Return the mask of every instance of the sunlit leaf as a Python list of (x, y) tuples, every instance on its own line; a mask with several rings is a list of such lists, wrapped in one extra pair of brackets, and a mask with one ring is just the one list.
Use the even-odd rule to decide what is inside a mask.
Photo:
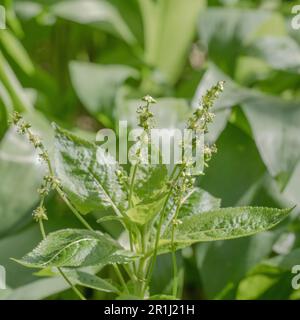
[(60, 267), (76, 267), (91, 266), (115, 263), (125, 263), (130, 261), (135, 258), (134, 254), (123, 249), (120, 245), (107, 235), (105, 235), (100, 232), (86, 230), (72, 229), (65, 229), (56, 232), (50, 233), (33, 251), (26, 255), (21, 259), (16, 261), (25, 266), (33, 268)]
[(120, 185), (116, 170), (121, 170), (113, 157), (105, 153), (103, 149), (93, 144), (71, 134), (57, 127), (56, 128), (56, 134), (55, 145), (56, 157), (55, 166), (56, 172), (64, 188), (73, 204), (83, 213), (87, 213), (93, 210), (98, 210), (102, 208), (112, 208), (120, 217), (127, 206), (127, 195), (124, 186)]
[[(235, 208), (223, 208), (216, 210), (202, 213), (182, 218), (181, 221), (182, 223), (177, 226), (175, 230), (174, 241), (175, 246), (182, 247), (190, 245), (195, 242), (231, 239), (252, 235), (256, 233), (270, 229), (280, 222), (287, 216), (291, 209), (278, 209), (258, 207), (237, 207)], [(162, 249), (171, 247), (171, 227), (166, 233), (166, 235), (160, 242)]]

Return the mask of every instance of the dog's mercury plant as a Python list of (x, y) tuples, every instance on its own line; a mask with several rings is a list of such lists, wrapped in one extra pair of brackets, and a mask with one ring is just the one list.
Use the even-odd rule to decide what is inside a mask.
[[(26, 135), (38, 152), (41, 159), (46, 163), (48, 171), (39, 190), (41, 201), (33, 213), (35, 221), (39, 222), (43, 239), (35, 249), (21, 259), (16, 261), (27, 267), (43, 269), (53, 268), (59, 272), (81, 299), (86, 299), (76, 286), (88, 287), (96, 290), (113, 293), (120, 298), (153, 299), (167, 298), (172, 299), (178, 298), (178, 282), (177, 264), (175, 251), (198, 242), (231, 239), (251, 235), (271, 228), (284, 219), (291, 210), (260, 207), (248, 207), (220, 208), (220, 200), (195, 185), (195, 177), (190, 174), (191, 163), (187, 160), (174, 165), (172, 170), (163, 164), (152, 165), (137, 160), (129, 170), (116, 162), (111, 163), (104, 161), (110, 156), (95, 144), (84, 140), (55, 126), (55, 151), (54, 160), (50, 159), (47, 151), (40, 139), (31, 130), (29, 124), (24, 121), (20, 114), (15, 113), (12, 120), (20, 133)], [(48, 219), (44, 201), (50, 190), (56, 190), (63, 200), (83, 225), (83, 229), (64, 229), (46, 235), (43, 223)], [(187, 121), (187, 128), (205, 134), (214, 118), (212, 105), (223, 89), (223, 82), (220, 82), (205, 93), (199, 106)], [(169, 296), (164, 296), (159, 292), (152, 293), (151, 284), (157, 256), (165, 253), (171, 253), (173, 268), (172, 290)], [(116, 220), (122, 224), (124, 232), (119, 239), (113, 239), (110, 235), (93, 229), (83, 216), (93, 211), (106, 213), (98, 220), (100, 224), (105, 221)], [(138, 124), (144, 130), (148, 143), (150, 138), (149, 131), (154, 126), (154, 116), (149, 107), (156, 101), (151, 97), (147, 96), (143, 98), (144, 105), (138, 108)], [(96, 272), (105, 265), (112, 265), (116, 274), (113, 279), (106, 280), (99, 277)], [(205, 168), (216, 150), (216, 146), (203, 145)], [(141, 149), (137, 148), (136, 157), (141, 157)]]

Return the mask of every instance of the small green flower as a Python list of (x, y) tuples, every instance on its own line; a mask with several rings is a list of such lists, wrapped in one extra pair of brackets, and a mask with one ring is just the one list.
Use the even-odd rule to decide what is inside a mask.
[(42, 146), (42, 144), (40, 138), (32, 133), (32, 132), (29, 131), (28, 134), (28, 138), (29, 140), (33, 145), (36, 149), (39, 148), (43, 147)]
[(212, 123), (215, 117), (215, 114), (211, 112), (210, 111), (215, 101), (224, 88), (224, 81), (221, 81), (217, 83), (217, 84), (207, 91), (205, 95), (203, 96), (198, 108), (196, 109), (192, 115), (188, 120), (187, 128), (190, 129), (200, 131), (204, 131), (202, 132), (207, 133), (209, 123)]
[(15, 125), (17, 125), (22, 118), (22, 117), (19, 112), (15, 111), (14, 111), (12, 115), (12, 123)]
[(178, 225), (182, 224), (182, 221), (179, 219), (174, 218), (172, 221), (172, 222), (174, 226), (178, 226)]
[(38, 222), (44, 220), (48, 220), (46, 209), (44, 206), (40, 206), (36, 208), (33, 212), (33, 217), (36, 222)]
[(203, 153), (204, 151), (204, 162), (206, 163), (204, 163), (206, 167), (208, 167), (208, 163), (211, 159), (213, 154), (217, 152), (217, 148), (216, 145), (212, 145), (212, 146), (205, 145), (204, 148)]
[(116, 173), (117, 176), (120, 184), (124, 185), (123, 186), (128, 184), (128, 178), (123, 170), (117, 170)]
[(45, 151), (44, 151), (40, 153), (39, 156), (40, 160), (45, 161), (47, 163), (49, 161), (49, 157), (47, 152)]
[(50, 183), (49, 184), (52, 189), (56, 189), (57, 187), (61, 187), (61, 183), (59, 179), (54, 176), (50, 175), (46, 175), (45, 177), (44, 175), (44, 179), (46, 183)]
[(143, 97), (142, 100), (146, 102), (148, 103), (146, 104), (153, 104), (158, 102), (154, 99), (154, 98), (149, 95), (147, 95)]
[(18, 123), (18, 130), (20, 134), (26, 134), (30, 128), (31, 126), (30, 124), (24, 121), (22, 121)]
[(48, 196), (47, 195), (49, 192), (49, 190), (47, 186), (46, 185), (42, 185), (37, 191), (40, 195), (42, 197)]

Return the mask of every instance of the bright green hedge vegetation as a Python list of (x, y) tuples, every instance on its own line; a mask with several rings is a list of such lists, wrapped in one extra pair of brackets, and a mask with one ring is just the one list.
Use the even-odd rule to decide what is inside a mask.
[[(146, 299), (150, 298), (237, 299), (299, 299), (300, 291), (292, 288), (293, 266), (300, 263), (299, 240), (300, 166), (300, 104), (299, 99), (300, 31), (291, 28), (293, 1), (157, 0), (50, 0), (4, 0), (8, 28), (0, 31), (0, 262), (6, 269), (8, 289), (0, 291), (0, 299)], [(141, 164), (108, 166), (93, 160), (98, 145), (94, 142), (97, 131), (102, 128), (118, 129), (118, 120), (127, 120), (131, 128), (139, 126), (149, 129), (148, 118), (135, 111), (142, 103), (142, 112), (153, 115), (155, 127), (179, 128), (188, 127), (198, 122), (206, 134), (205, 174), (192, 179), (185, 164), (175, 166), (172, 174), (166, 165), (146, 166)], [(194, 119), (200, 114), (206, 121)], [(149, 98), (148, 94), (155, 97), (156, 103)]]

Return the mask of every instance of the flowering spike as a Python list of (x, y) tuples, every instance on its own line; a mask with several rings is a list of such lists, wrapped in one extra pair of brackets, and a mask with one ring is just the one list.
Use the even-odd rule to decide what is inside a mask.
[(150, 96), (148, 95), (142, 98), (142, 100), (146, 102), (146, 105), (142, 106), (139, 107), (137, 111), (138, 115), (139, 126), (143, 128), (146, 132), (147, 131), (153, 127), (153, 121), (154, 115), (150, 110), (149, 108), (150, 104), (156, 103), (156, 101)]

